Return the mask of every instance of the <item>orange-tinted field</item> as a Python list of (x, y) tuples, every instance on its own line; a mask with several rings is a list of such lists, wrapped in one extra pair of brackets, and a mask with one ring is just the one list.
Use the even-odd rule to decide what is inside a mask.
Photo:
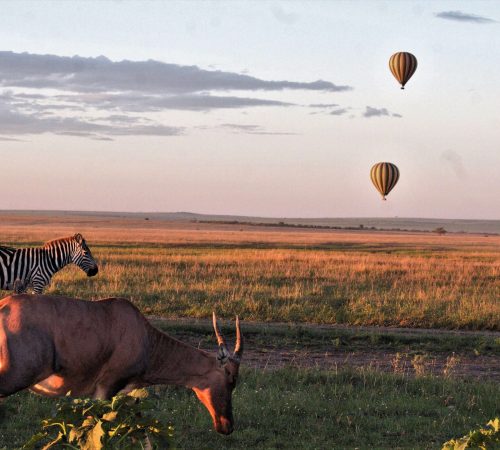
[(132, 298), (144, 312), (165, 317), (207, 317), (215, 307), (223, 317), (238, 314), (249, 320), (440, 328), (483, 329), (499, 330), (500, 324), (500, 237), (462, 234), (402, 233), (275, 228), (98, 217), (32, 216), (0, 216), (0, 234), (2, 243), (9, 245), (36, 245), (46, 240), (78, 232), (83, 232), (102, 268), (96, 279), (87, 279), (76, 269), (66, 268), (55, 277), (48, 291), (86, 298), (121, 296)]

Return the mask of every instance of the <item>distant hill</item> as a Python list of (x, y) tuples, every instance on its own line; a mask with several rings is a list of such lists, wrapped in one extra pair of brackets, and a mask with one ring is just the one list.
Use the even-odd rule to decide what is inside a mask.
[(13, 210), (4, 210), (1, 214), (51, 216), (59, 215), (69, 217), (78, 217), (127, 218), (172, 221), (192, 221), (229, 222), (264, 224), (304, 225), (309, 226), (351, 228), (363, 228), (367, 229), (374, 228), (381, 230), (392, 230), (396, 229), (405, 230), (432, 231), (441, 228), (449, 232), (456, 232), (479, 233), (500, 234), (500, 220), (439, 219), (425, 218), (336, 218), (275, 218), (252, 216), (220, 215), (202, 214), (187, 212), (139, 212), (135, 213), (125, 212), (62, 211)]

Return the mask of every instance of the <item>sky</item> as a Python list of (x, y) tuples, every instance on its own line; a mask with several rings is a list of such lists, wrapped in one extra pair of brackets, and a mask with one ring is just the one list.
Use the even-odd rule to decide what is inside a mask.
[[(0, 21), (0, 154), (3, 190), (0, 200), (0, 209), (54, 209), (61, 210), (190, 212), (280, 217), (408, 217), (500, 219), (500, 112), (500, 58), (500, 2), (490, 1), (332, 1), (144, 1), (41, 1), (3, 1)], [(401, 178), (385, 203), (368, 178), (372, 164), (383, 161), (397, 164)], [(398, 51), (411, 51), (418, 59), (418, 69), (403, 91), (388, 69), (389, 56)]]

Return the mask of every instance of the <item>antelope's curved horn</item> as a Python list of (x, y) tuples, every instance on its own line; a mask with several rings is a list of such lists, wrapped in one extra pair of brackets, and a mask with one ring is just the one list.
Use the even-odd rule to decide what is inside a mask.
[(243, 352), (244, 347), (243, 338), (241, 333), (239, 317), (237, 315), (236, 317), (236, 342), (234, 352), (234, 358), (239, 362), (240, 362)]
[(212, 316), (213, 322), (213, 326), (214, 330), (217, 340), (218, 345), (221, 346), (222, 346), (227, 349), (226, 343), (224, 338), (221, 333), (218, 327), (216, 317), (215, 312), (213, 312), (213, 318)]

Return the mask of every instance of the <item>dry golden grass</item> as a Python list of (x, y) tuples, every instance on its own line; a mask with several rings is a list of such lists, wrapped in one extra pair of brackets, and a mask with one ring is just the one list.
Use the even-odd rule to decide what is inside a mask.
[(461, 235), (438, 236), (428, 233), (349, 232), (264, 228), (168, 222), (147, 223), (137, 220), (93, 220), (77, 222), (53, 219), (44, 221), (24, 218), (18, 221), (3, 221), (0, 225), (0, 240), (10, 245), (39, 242), (80, 231), (84, 234), (100, 264), (100, 273), (95, 279), (87, 279), (77, 268), (65, 269), (56, 276), (47, 292), (87, 298), (122, 296), (131, 298), (146, 313), (167, 317), (207, 317), (214, 308), (222, 315), (239, 314), (249, 320), (330, 323), (416, 327), (431, 327), (500, 330), (500, 238), (495, 236)]

